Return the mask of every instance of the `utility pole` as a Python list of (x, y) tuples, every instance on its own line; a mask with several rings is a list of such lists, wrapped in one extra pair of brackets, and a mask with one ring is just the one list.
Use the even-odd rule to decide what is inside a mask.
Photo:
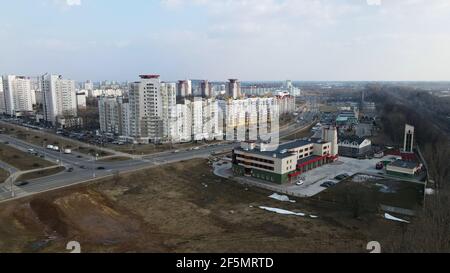
[[(15, 174), (14, 174), (10, 177), (11, 183), (11, 198), (14, 198), (15, 197), (14, 186), (14, 178)], [(12, 173), (12, 171), (10, 168), (10, 173)]]

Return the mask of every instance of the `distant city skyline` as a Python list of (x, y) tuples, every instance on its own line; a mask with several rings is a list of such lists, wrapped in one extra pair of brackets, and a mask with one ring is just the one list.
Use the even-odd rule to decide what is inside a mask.
[(1, 75), (14, 74), (18, 75), (37, 76), (47, 72), (61, 74), (66, 78), (80, 82), (90, 80), (97, 82), (102, 80), (135, 81), (141, 73), (158, 73), (165, 81), (175, 81), (183, 79), (206, 79), (210, 81), (225, 81), (230, 78), (237, 78), (243, 82), (256, 81), (281, 81), (289, 79), (296, 81), (443, 81), (450, 80), (447, 65), (450, 61), (450, 16), (450, 2), (443, 0), (400, 0), (396, 1), (364, 0), (230, 0), (143, 0), (127, 1), (85, 0), (16, 0), (3, 3), (0, 24)]

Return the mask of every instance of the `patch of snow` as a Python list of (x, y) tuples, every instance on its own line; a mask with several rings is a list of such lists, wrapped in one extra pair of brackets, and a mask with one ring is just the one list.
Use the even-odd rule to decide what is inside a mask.
[(290, 215), (294, 215), (303, 217), (306, 216), (304, 213), (297, 213), (290, 211), (282, 209), (261, 206), (258, 208), (272, 212), (279, 213), (277, 214)]
[(284, 195), (280, 195), (276, 193), (275, 193), (268, 197), (279, 201), (285, 202), (289, 202), (294, 203), (297, 201), (293, 200), (290, 200), (288, 196)]
[(387, 213), (386, 212), (384, 216), (385, 218), (386, 219), (394, 221), (406, 223), (410, 223), (411, 222), (398, 218), (393, 216)]
[(310, 218), (314, 219), (318, 218), (318, 216), (312, 215), (310, 215)]
[(435, 192), (433, 189), (429, 188), (428, 187), (425, 191), (425, 194), (429, 195), (433, 195)]

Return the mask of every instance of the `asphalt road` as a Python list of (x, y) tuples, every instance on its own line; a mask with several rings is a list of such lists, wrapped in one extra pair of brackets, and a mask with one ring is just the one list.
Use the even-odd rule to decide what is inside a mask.
[[(239, 145), (238, 143), (217, 145), (202, 147), (196, 150), (184, 150), (177, 152), (167, 152), (149, 155), (125, 161), (113, 162), (98, 162), (91, 156), (79, 153), (65, 154), (34, 145), (7, 135), (0, 134), (0, 141), (5, 142), (9, 142), (9, 145), (26, 153), (29, 149), (33, 149), (40, 154), (45, 156), (47, 160), (66, 167), (66, 171), (50, 176), (32, 180), (28, 180), (29, 184), (21, 187), (13, 186), (15, 198), (23, 197), (51, 190), (65, 187), (87, 182), (91, 180), (109, 176), (119, 173), (130, 172), (138, 170), (196, 158), (206, 158), (214, 153), (228, 151)], [(11, 184), (0, 184), (0, 202), (10, 200), (12, 195), (10, 190)], [(280, 131), (280, 136), (287, 135), (298, 129), (301, 125), (297, 124), (296, 125), (285, 128)], [(68, 172), (68, 168), (73, 168), (73, 172)], [(102, 167), (102, 169), (97, 168)]]

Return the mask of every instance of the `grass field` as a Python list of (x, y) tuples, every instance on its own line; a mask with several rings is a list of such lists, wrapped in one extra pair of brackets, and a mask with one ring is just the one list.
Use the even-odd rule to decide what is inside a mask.
[(115, 156), (117, 157), (112, 157), (104, 159), (98, 160), (96, 161), (99, 162), (118, 162), (130, 160), (130, 158), (128, 157)]
[[(157, 145), (151, 144), (131, 145), (133, 144), (117, 145), (109, 144), (105, 146), (116, 151), (122, 152), (134, 155), (144, 155), (158, 153), (168, 151), (170, 150), (185, 149), (191, 148), (203, 145), (206, 143), (183, 143), (179, 144), (165, 144)], [(219, 143), (219, 141), (211, 141), (207, 143), (209, 144)]]
[(41, 168), (48, 167), (54, 165), (54, 164), (48, 161), (43, 159), (21, 151), (14, 148), (10, 146), (0, 143), (0, 160), (7, 163), (12, 166), (20, 170), (28, 170)]
[(65, 168), (63, 167), (55, 167), (55, 168), (44, 170), (34, 172), (25, 174), (20, 176), (17, 180), (17, 181), (30, 180), (36, 179), (38, 178), (45, 177), (60, 173), (61, 172), (65, 170)]
[[(392, 231), (395, 226), (377, 217), (370, 218), (366, 221), (357, 220), (327, 204), (305, 199), (296, 199), (298, 203), (286, 203), (267, 198), (273, 193), (254, 188), (248, 188), (214, 176), (206, 160), (191, 160), (125, 175), (120, 175), (98, 181), (98, 183), (59, 190), (0, 205), (0, 252), (64, 252), (67, 241), (75, 240), (80, 242), (84, 252), (245, 252), (271, 253), (276, 252), (364, 252), (368, 241), (382, 239), (385, 234)], [(318, 215), (317, 219), (276, 214), (262, 210), (258, 206), (267, 206)]]

